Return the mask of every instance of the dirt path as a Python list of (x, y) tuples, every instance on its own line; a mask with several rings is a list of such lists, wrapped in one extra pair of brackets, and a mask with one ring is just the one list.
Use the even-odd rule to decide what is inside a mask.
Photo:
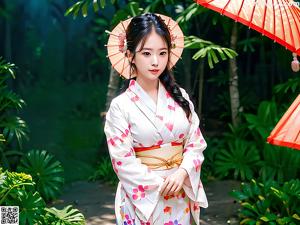
[[(78, 181), (65, 188), (65, 192), (58, 201), (54, 202), (56, 207), (64, 206), (70, 204), (79, 209), (84, 215), (86, 219), (87, 225), (115, 225), (114, 212), (114, 188), (108, 186), (99, 182)], [(234, 188), (239, 188), (239, 182), (233, 181), (214, 181), (206, 185), (205, 188), (209, 203), (209, 207), (206, 209), (202, 209), (201, 224), (206, 225), (215, 225), (238, 224), (236, 217), (238, 205), (234, 201), (227, 193)]]

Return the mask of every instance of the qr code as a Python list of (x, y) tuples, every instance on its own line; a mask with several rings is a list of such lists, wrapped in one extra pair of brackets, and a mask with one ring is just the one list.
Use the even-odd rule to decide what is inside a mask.
[(17, 206), (0, 206), (0, 225), (19, 225), (19, 207)]

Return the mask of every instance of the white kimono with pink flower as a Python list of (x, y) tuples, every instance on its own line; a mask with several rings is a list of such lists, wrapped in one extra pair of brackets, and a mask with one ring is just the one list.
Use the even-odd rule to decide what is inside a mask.
[[(206, 208), (208, 205), (206, 196), (200, 178), (201, 165), (204, 159), (203, 152), (207, 145), (199, 129), (199, 120), (197, 115), (194, 110), (194, 106), (185, 90), (181, 88), (182, 94), (189, 102), (192, 113), (191, 122), (189, 122), (183, 109), (177, 104), (166, 90), (159, 80), (158, 99), (156, 104), (152, 99), (135, 80), (131, 80), (129, 86), (125, 92), (114, 98), (107, 113), (105, 126), (104, 130), (107, 138), (108, 147), (114, 170), (120, 181), (116, 192), (115, 207), (116, 220), (118, 225), (186, 225), (194, 223), (199, 224), (200, 207)], [(177, 195), (160, 196), (159, 192), (164, 181), (167, 176), (175, 172), (179, 168), (174, 168), (167, 170), (151, 170), (147, 166), (142, 164), (140, 159), (135, 157), (134, 147), (147, 147), (155, 145), (162, 145), (171, 142), (184, 142), (184, 147), (183, 160), (180, 166), (188, 172), (188, 176), (183, 185), (183, 190)]]

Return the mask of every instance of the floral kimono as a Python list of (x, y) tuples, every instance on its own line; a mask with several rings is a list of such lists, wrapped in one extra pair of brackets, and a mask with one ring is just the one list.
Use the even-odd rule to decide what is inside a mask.
[[(199, 224), (200, 207), (206, 208), (208, 205), (206, 196), (200, 178), (201, 165), (204, 159), (203, 151), (206, 147), (206, 143), (199, 129), (199, 120), (193, 105), (184, 89), (180, 89), (183, 95), (189, 102), (192, 114), (190, 121), (188, 120), (184, 111), (173, 99), (164, 87), (164, 85), (159, 81), (157, 105), (154, 101), (135, 80), (131, 80), (129, 86), (125, 92), (114, 98), (107, 113), (105, 126), (104, 130), (106, 135), (109, 152), (114, 170), (120, 181), (116, 192), (115, 207), (117, 225), (186, 225), (194, 223)], [(146, 165), (142, 164), (140, 159), (135, 156), (134, 147), (143, 147), (166, 144), (172, 142), (183, 142), (183, 160), (180, 166), (186, 170), (188, 174), (181, 191), (176, 195), (161, 196), (159, 192), (164, 181), (167, 176), (175, 172), (179, 168), (174, 168), (166, 170), (157, 170), (149, 169)]]

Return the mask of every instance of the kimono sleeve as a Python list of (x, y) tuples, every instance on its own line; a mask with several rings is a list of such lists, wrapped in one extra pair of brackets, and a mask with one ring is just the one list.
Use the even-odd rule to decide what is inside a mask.
[(114, 98), (106, 115), (106, 120), (104, 130), (107, 140), (108, 148), (114, 170), (119, 179), (121, 184), (130, 200), (135, 207), (136, 213), (141, 220), (148, 221), (158, 202), (160, 196), (159, 191), (164, 181), (162, 178), (149, 170), (147, 166), (141, 164), (140, 159), (136, 158), (133, 148), (133, 139), (130, 130), (130, 125), (126, 118), (126, 114), (123, 112), (125, 105), (124, 101), (117, 101)]
[(185, 169), (188, 174), (188, 178), (187, 178), (183, 187), (186, 193), (190, 198), (192, 200), (199, 203), (200, 206), (204, 208), (208, 207), (207, 199), (202, 184), (200, 177), (201, 172), (201, 168), (204, 158), (203, 152), (207, 146), (207, 145), (201, 133), (199, 126), (199, 119), (194, 109), (194, 106), (185, 90), (181, 89), (184, 99), (188, 100), (191, 111), (191, 117), (190, 128), (187, 136), (184, 143), (184, 147), (183, 160), (180, 167)]

